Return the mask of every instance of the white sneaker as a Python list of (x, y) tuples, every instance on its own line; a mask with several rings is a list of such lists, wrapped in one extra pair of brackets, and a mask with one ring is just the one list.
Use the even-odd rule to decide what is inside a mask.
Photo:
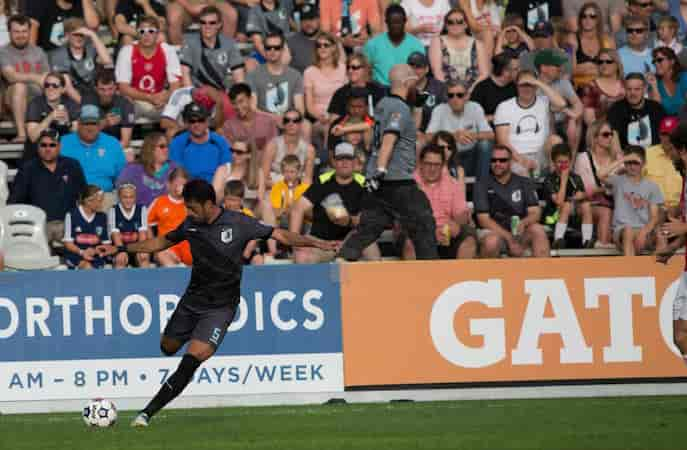
[(141, 412), (135, 417), (131, 423), (131, 426), (136, 428), (141, 427), (148, 427), (149, 425), (150, 420), (149, 416), (145, 413)]

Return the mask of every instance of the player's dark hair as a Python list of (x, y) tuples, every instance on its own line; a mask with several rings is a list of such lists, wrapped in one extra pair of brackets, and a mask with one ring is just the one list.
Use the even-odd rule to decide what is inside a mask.
[(107, 85), (114, 84), (116, 81), (114, 69), (110, 68), (102, 68), (96, 71), (96, 85), (99, 84)]
[(168, 177), (168, 182), (172, 182), (178, 178), (184, 178), (188, 180), (189, 179), (189, 175), (187, 171), (183, 168), (181, 167), (177, 167), (171, 171)]
[(630, 155), (635, 155), (639, 156), (642, 161), (645, 162), (646, 160), (646, 153), (645, 149), (641, 146), (637, 145), (629, 145), (623, 150), (623, 154), (627, 156)]
[(212, 185), (206, 181), (201, 179), (194, 179), (185, 184), (183, 191), (183, 198), (186, 203), (196, 202), (202, 205), (209, 201), (214, 205), (216, 202), (216, 194)]
[(447, 158), (448, 166), (450, 168), (458, 167), (460, 165), (459, 154), (457, 150), (457, 145), (456, 140), (453, 134), (449, 132), (444, 130), (439, 130), (433, 137), (431, 142), (438, 146), (440, 141), (446, 143), (449, 148), (449, 154)]
[(216, 15), (220, 24), (222, 23), (222, 16), (221, 12), (217, 7), (213, 5), (209, 5), (209, 6), (204, 7), (201, 11), (198, 17), (201, 18), (205, 16), (212, 15)]
[(8, 20), (7, 25), (8, 30), (11, 30), (12, 25), (15, 24), (22, 26), (26, 25), (27, 26), (31, 27), (31, 23), (30, 18), (24, 15), (20, 14), (16, 14), (11, 16)]
[(568, 144), (564, 142), (556, 144), (552, 147), (551, 152), (551, 160), (554, 161), (558, 158), (562, 156), (566, 156), (571, 159), (572, 155), (572, 152)]
[(230, 180), (225, 184), (224, 191), (224, 197), (231, 196), (243, 198), (245, 194), (245, 184), (240, 180)]
[(283, 33), (279, 32), (271, 32), (267, 33), (263, 42), (265, 42), (266, 43), (268, 39), (275, 39), (275, 38), (280, 40), (280, 44), (279, 45), (283, 47), (285, 43), (285, 39)]
[(243, 94), (247, 96), (247, 97), (251, 97), (252, 93), (250, 86), (246, 83), (235, 83), (230, 89), (228, 94), (230, 99), (233, 101), (240, 95)]
[(440, 156), (442, 164), (445, 163), (446, 156), (442, 148), (437, 145), (433, 143), (427, 143), (422, 149), (420, 153), (420, 161), (423, 161), (426, 155), (431, 154), (435, 154)]
[(405, 9), (399, 4), (392, 4), (387, 7), (387, 8), (385, 12), (385, 22), (389, 21), (391, 16), (396, 14), (401, 15), (402, 15), (405, 20), (407, 17)]
[(492, 71), (494, 76), (501, 76), (510, 63), (514, 58), (514, 53), (506, 51), (495, 55), (492, 58)]
[(102, 190), (99, 186), (90, 184), (85, 186), (79, 194), (79, 204), (83, 204), (85, 200), (86, 200), (99, 192), (102, 192)]
[(646, 84), (646, 79), (642, 73), (636, 72), (631, 72), (625, 76), (625, 81), (635, 80), (639, 80)]

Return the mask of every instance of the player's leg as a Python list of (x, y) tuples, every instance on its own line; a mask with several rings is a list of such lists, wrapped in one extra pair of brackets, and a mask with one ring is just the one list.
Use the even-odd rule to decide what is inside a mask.
[(559, 209), (559, 216), (558, 220), (555, 225), (554, 234), (554, 238), (553, 245), (555, 249), (560, 249), (564, 247), (564, 239), (572, 209), (572, 205), (570, 201), (566, 201)]
[(18, 135), (12, 141), (22, 143), (26, 140), (26, 127), (25, 118), (27, 107), (28, 90), (26, 83), (13, 83), (8, 89), (8, 97), (10, 104), (12, 114)]
[(549, 241), (544, 228), (541, 224), (533, 224), (527, 227), (522, 240), (531, 246), (532, 250), (532, 255), (535, 257), (550, 257), (550, 248)]
[(584, 201), (579, 203), (578, 207), (578, 211), (581, 217), (582, 223), (581, 227), (583, 244), (583, 248), (592, 248), (593, 242), (593, 224), (594, 220), (593, 217), (592, 206), (589, 201)]
[(357, 261), (361, 258), (363, 250), (375, 242), (383, 232), (386, 226), (391, 224), (391, 219), (377, 199), (370, 200), (361, 213), (360, 223), (356, 230), (350, 234), (343, 244), (339, 254), (348, 261)]
[(393, 206), (400, 212), (400, 216), (399, 220), (403, 229), (407, 232), (409, 238), (413, 243), (415, 250), (417, 260), (430, 259), (438, 259), (436, 232), (436, 226), (430, 203), (423, 191), (422, 191), (415, 184), (411, 185), (398, 187), (392, 198)]
[(612, 209), (605, 206), (594, 206), (592, 210), (595, 225), (596, 223), (598, 241), (602, 244), (608, 246), (612, 243), (611, 225), (612, 219)]

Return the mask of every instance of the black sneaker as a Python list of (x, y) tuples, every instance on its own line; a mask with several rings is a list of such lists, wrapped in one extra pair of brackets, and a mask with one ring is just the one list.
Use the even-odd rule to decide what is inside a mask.
[(593, 239), (589, 239), (583, 243), (583, 248), (586, 249), (594, 249), (595, 247), (595, 240)]
[(564, 239), (556, 239), (552, 244), (551, 248), (554, 250), (557, 250), (565, 248), (565, 243)]

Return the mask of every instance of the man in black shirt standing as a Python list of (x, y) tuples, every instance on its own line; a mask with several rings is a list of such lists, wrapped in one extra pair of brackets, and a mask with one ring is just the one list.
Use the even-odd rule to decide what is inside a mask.
[(336, 244), (274, 228), (263, 224), (237, 211), (224, 210), (217, 206), (214, 188), (204, 180), (197, 179), (185, 184), (183, 195), (188, 217), (178, 228), (167, 234), (144, 241), (117, 247), (110, 245), (102, 245), (97, 248), (101, 255), (111, 255), (119, 252), (136, 253), (155, 253), (185, 240), (189, 242), (193, 259), (191, 278), (187, 288), (165, 329), (161, 341), (161, 350), (168, 356), (175, 354), (185, 343), (189, 342), (187, 350), (174, 374), (166, 381), (152, 400), (136, 417), (132, 423), (135, 428), (148, 426), (150, 418), (183, 391), (199, 366), (213, 355), (221, 343), (234, 316), (239, 303), (244, 249), (247, 243), (255, 239), (274, 239), (288, 246), (311, 246), (326, 250), (336, 250)]
[(67, 212), (76, 206), (79, 194), (86, 186), (85, 176), (79, 162), (74, 159), (60, 155), (60, 144), (58, 131), (52, 129), (45, 129), (40, 134), (37, 141), (37, 156), (27, 161), (18, 169), (8, 201), (9, 204), (28, 204), (41, 208), (47, 215), (47, 234), (50, 242), (59, 241), (64, 235), (64, 219)]

